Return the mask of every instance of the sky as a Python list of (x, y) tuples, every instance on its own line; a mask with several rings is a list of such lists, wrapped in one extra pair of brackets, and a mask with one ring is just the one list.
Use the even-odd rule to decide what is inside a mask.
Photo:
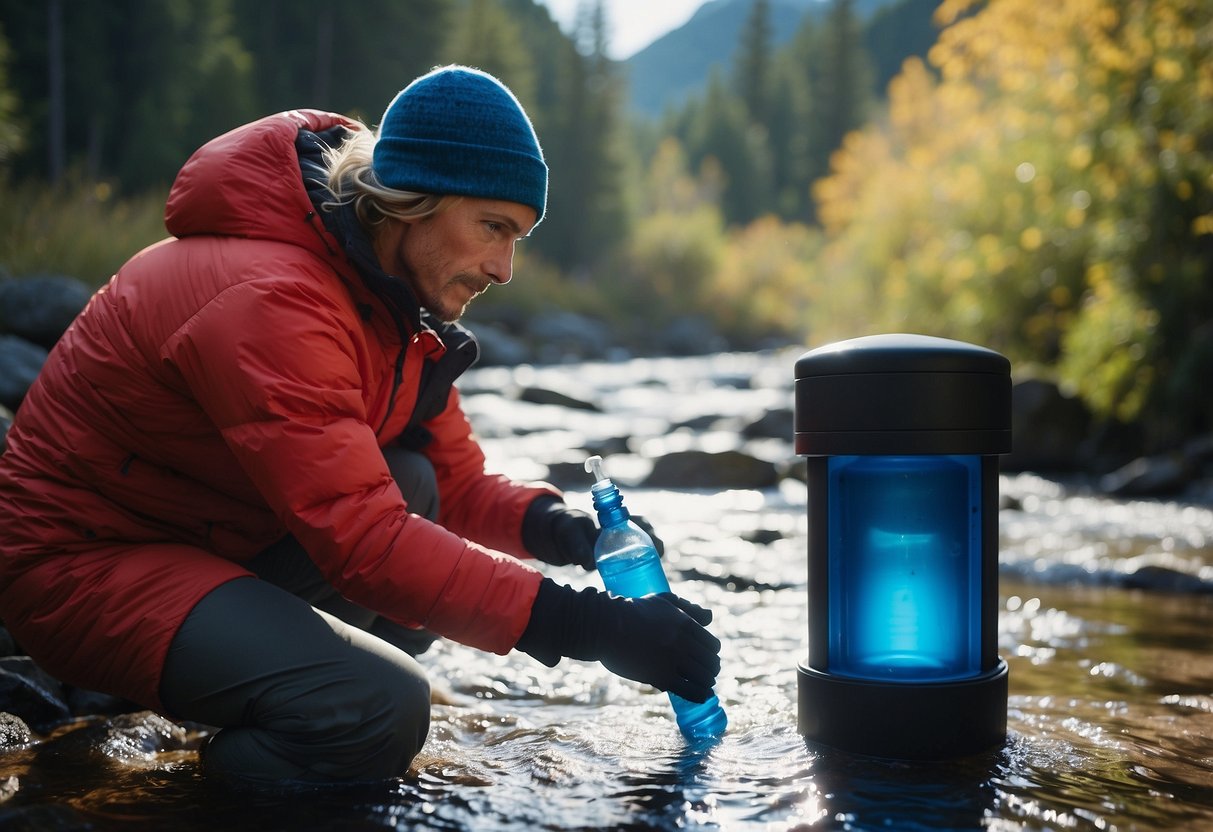
[[(706, 0), (604, 0), (604, 8), (607, 14), (609, 38), (608, 56), (621, 60), (629, 57), (663, 35), (685, 23)], [(580, 0), (540, 0), (565, 32), (571, 31)]]

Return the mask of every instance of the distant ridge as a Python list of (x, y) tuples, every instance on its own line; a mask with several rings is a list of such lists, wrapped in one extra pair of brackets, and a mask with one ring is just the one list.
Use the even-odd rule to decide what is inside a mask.
[[(684, 25), (666, 34), (623, 62), (631, 112), (642, 116), (657, 117), (668, 107), (680, 105), (693, 95), (705, 88), (714, 68), (724, 73), (731, 71), (735, 52), (754, 0), (707, 0)], [(807, 15), (823, 17), (830, 9), (830, 0), (770, 0), (770, 22), (773, 46), (781, 46), (791, 39)], [(862, 19), (868, 19), (874, 12), (897, 0), (857, 0), (854, 13)]]

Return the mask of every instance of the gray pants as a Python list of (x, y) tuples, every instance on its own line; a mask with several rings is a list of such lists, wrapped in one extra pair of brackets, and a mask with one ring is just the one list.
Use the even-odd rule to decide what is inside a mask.
[[(173, 716), (219, 728), (202, 752), (207, 772), (266, 783), (379, 780), (403, 774), (425, 741), (429, 724), (430, 688), (422, 667), (410, 656), (424, 650), (434, 638), (426, 632), (404, 628), (346, 600), (328, 584), (297, 541), (289, 537), (260, 553), (249, 565), (258, 578), (240, 578), (217, 587), (195, 606), (174, 638), (163, 671), (160, 697)], [(437, 516), (437, 489), (433, 468), (421, 454), (389, 447), (384, 456), (413, 513)]]

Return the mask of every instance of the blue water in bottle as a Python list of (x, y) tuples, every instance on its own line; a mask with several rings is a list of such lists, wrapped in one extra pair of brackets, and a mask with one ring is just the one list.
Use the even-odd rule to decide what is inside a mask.
[[(635, 597), (671, 591), (660, 558), (649, 535), (632, 522), (619, 490), (602, 472), (601, 457), (593, 456), (587, 460), (586, 469), (594, 474), (596, 480), (590, 492), (602, 528), (595, 546), (595, 560), (607, 591), (623, 597)], [(695, 703), (671, 693), (669, 697), (680, 730), (686, 739), (697, 740), (719, 737), (727, 728), (727, 717), (714, 693), (705, 703)]]

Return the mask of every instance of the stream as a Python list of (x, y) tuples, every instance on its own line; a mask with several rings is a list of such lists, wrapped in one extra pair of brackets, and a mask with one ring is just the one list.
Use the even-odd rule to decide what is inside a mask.
[[(566, 660), (550, 669), (522, 654), (499, 657), (442, 641), (421, 657), (439, 696), (428, 741), (409, 773), (388, 783), (287, 793), (232, 791), (200, 776), (196, 749), (208, 729), (151, 722), (178, 737), (153, 749), (109, 740), (105, 718), (72, 721), (23, 746), (0, 751), (0, 830), (656, 830), (1213, 830), (1213, 511), (1208, 505), (1108, 499), (1084, 488), (1025, 473), (1001, 476), (999, 652), (1010, 664), (1007, 742), (978, 756), (935, 763), (910, 763), (857, 756), (807, 743), (796, 731), (797, 662), (807, 655), (806, 562), (806, 487), (795, 475), (764, 488), (670, 489), (643, 485), (651, 461), (678, 450), (738, 447), (737, 425), (791, 404), (793, 354), (763, 353), (532, 368), (472, 370), (460, 385), (493, 469), (524, 479), (561, 471), (570, 504), (589, 509), (588, 483), (570, 474), (588, 453), (602, 453), (632, 512), (649, 519), (666, 544), (665, 565), (675, 591), (715, 611), (711, 629), (724, 643), (717, 693), (729, 716), (729, 729), (718, 743), (690, 747), (677, 732), (666, 697), (589, 663)], [(790, 438), (749, 439), (743, 448), (755, 457), (794, 467)], [(527, 402), (518, 392), (533, 386), (556, 390), (599, 409)], [(548, 568), (548, 575), (580, 588), (598, 580), (571, 568)]]

